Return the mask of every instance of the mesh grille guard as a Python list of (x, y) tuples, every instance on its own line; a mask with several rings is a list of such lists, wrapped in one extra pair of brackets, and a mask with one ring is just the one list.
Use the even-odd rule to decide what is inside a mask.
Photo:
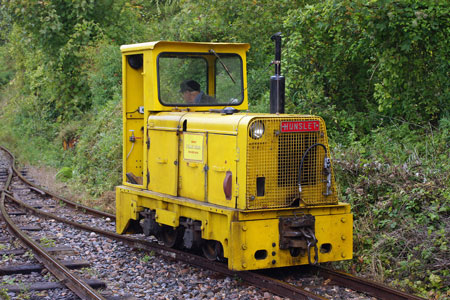
[[(303, 203), (307, 205), (337, 204), (336, 188), (332, 170), (331, 174), (331, 189), (325, 182), (327, 178), (323, 171), (325, 155), (325, 151), (316, 147), (310, 150), (303, 163), (301, 180), (302, 192), (299, 192), (298, 181), (299, 168), (302, 157), (310, 146), (319, 143), (324, 144), (328, 150), (326, 130), (322, 119), (314, 116), (303, 116), (305, 117), (273, 118), (255, 118), (249, 123), (247, 139), (247, 209), (254, 209), (296, 207)], [(263, 133), (260, 137), (261, 130)]]

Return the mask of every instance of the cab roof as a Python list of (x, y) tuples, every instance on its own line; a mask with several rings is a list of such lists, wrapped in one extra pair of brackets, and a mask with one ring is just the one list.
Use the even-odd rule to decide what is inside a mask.
[(250, 48), (250, 44), (246, 43), (227, 43), (205, 42), (189, 42), (167, 41), (152, 41), (154, 42), (138, 43), (139, 44), (121, 45), (120, 49), (122, 53), (146, 50), (151, 50), (156, 49), (160, 47), (168, 48), (172, 48), (178, 52), (182, 52), (187, 51), (190, 49), (197, 51), (204, 49), (207, 50), (212, 47), (216, 48), (225, 49), (237, 49), (241, 51), (248, 51)]

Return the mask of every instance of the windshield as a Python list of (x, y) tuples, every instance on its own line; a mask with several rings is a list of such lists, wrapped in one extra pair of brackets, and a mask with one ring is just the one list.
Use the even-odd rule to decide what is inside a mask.
[(211, 50), (210, 53), (163, 53), (158, 56), (158, 79), (159, 99), (162, 104), (172, 106), (212, 106), (216, 105), (223, 106), (238, 105), (242, 103), (243, 99), (242, 62), (240, 56), (233, 54), (219, 54)]

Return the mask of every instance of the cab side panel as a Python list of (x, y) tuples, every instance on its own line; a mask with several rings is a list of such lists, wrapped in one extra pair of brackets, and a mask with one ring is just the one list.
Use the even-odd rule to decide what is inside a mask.
[(123, 180), (124, 184), (130, 183), (130, 179), (127, 178), (127, 174), (133, 178), (133, 182), (139, 185), (143, 185), (143, 180), (144, 172), (143, 167), (144, 163), (143, 152), (144, 128), (144, 114), (139, 111), (139, 107), (144, 107), (143, 74), (143, 64), (138, 68), (131, 67), (128, 61), (130, 57), (142, 57), (143, 53), (135, 53), (135, 54), (123, 56), (123, 80), (124, 84), (123, 93), (123, 154)]
[(208, 202), (228, 207), (235, 207), (236, 199), (236, 190), (237, 186), (236, 177), (236, 141), (237, 137), (232, 135), (228, 135), (210, 134), (208, 138)]
[(156, 130), (149, 130), (148, 134), (150, 142), (149, 153), (148, 157), (149, 181), (148, 189), (157, 192), (175, 196), (177, 195), (178, 161), (178, 144), (179, 138), (176, 131)]
[(205, 133), (201, 133), (183, 132), (180, 136), (180, 140), (179, 175), (178, 180), (179, 192), (179, 196), (189, 198), (200, 201), (207, 201), (206, 196), (207, 183), (206, 179), (207, 165), (207, 141), (208, 135)]

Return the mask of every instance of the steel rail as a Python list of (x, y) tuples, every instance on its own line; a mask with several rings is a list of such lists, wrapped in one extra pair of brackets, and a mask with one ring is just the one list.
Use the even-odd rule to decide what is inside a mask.
[(15, 164), (15, 158), (13, 154), (9, 150), (4, 147), (0, 145), (0, 149), (6, 152), (13, 160), (12, 164), (12, 168), (14, 172), (22, 181), (31, 186), (38, 192), (43, 193), (63, 202), (72, 207), (76, 209), (80, 209), (89, 213), (96, 216), (104, 217), (108, 217), (112, 220), (115, 220), (115, 215), (95, 209), (85, 205), (73, 201), (60, 196), (37, 185), (31, 182), (27, 179), (16, 169)]
[(28, 247), (32, 250), (36, 258), (58, 279), (73, 292), (83, 300), (106, 300), (103, 296), (93, 289), (61, 263), (42, 248), (39, 244), (35, 242), (16, 226), (8, 214), (5, 207), (5, 198), (10, 196), (5, 192), (8, 188), (11, 181), (13, 172), (9, 172), (7, 183), (8, 183), (1, 192), (0, 205), (0, 210), (3, 218), (10, 231)]
[(277, 295), (293, 299), (316, 300), (326, 300), (326, 299), (301, 288), (254, 272), (246, 271), (242, 271), (238, 272), (229, 270), (225, 264), (217, 262), (210, 261), (204, 257), (167, 247), (161, 245), (157, 243), (119, 234), (109, 231), (96, 228), (69, 220), (63, 218), (54, 214), (37, 209), (23, 202), (11, 195), (7, 195), (12, 201), (26, 209), (31, 211), (36, 214), (49, 219), (54, 219), (60, 222), (66, 223), (83, 230), (96, 233), (115, 240), (120, 241), (134, 248), (147, 251), (152, 251), (166, 257), (187, 263), (199, 267), (211, 270), (232, 277), (238, 277), (251, 284), (262, 289), (268, 290)]
[[(327, 299), (301, 288), (255, 272), (249, 271), (242, 271), (238, 272), (229, 270), (225, 264), (210, 261), (203, 257), (171, 248), (165, 247), (156, 243), (128, 236), (120, 235), (116, 233), (91, 227), (83, 224), (77, 223), (37, 209), (26, 204), (10, 195), (5, 195), (21, 206), (43, 216), (67, 223), (86, 231), (95, 232), (109, 238), (123, 242), (134, 248), (155, 252), (163, 256), (178, 260), (199, 267), (209, 269), (228, 276), (237, 277), (255, 286), (269, 291), (280, 296), (295, 299), (306, 299), (323, 300)], [(309, 266), (311, 272), (330, 279), (337, 284), (350, 288), (356, 291), (370, 294), (380, 299), (393, 300), (425, 300), (423, 298), (402, 292), (381, 284), (360, 278), (341, 272), (335, 271), (319, 266)]]
[(344, 286), (360, 292), (364, 292), (369, 294), (380, 299), (393, 300), (424, 300), (426, 299), (417, 296), (408, 294), (404, 292), (396, 290), (387, 286), (365, 279), (360, 278), (343, 272), (333, 270), (320, 266), (309, 266), (310, 270), (318, 275), (329, 279), (336, 284)]

